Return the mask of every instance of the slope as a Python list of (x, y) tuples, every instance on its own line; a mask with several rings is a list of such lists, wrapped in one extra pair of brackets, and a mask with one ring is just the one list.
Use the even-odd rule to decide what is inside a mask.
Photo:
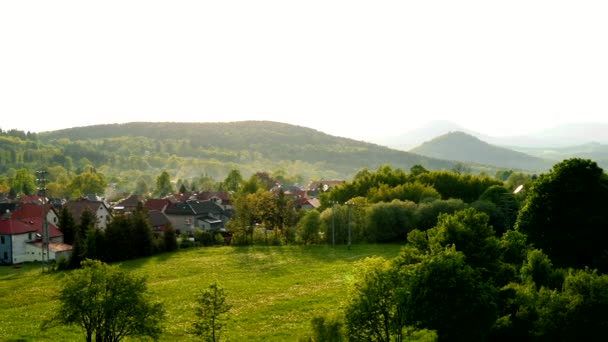
[(80, 127), (42, 133), (38, 134), (42, 142), (52, 143), (67, 140), (92, 148), (101, 154), (100, 158), (111, 158), (116, 154), (124, 157), (163, 153), (185, 158), (204, 159), (212, 159), (225, 163), (244, 166), (254, 164), (264, 164), (267, 170), (272, 170), (285, 164), (299, 161), (307, 165), (314, 165), (318, 170), (326, 170), (328, 174), (346, 178), (351, 176), (362, 168), (374, 169), (383, 164), (389, 164), (393, 167), (407, 170), (417, 163), (429, 169), (450, 169), (453, 163), (400, 151), (377, 145), (329, 135), (313, 129), (281, 123), (264, 121), (248, 121), (227, 123), (163, 123), (141, 122)]
[(519, 152), (489, 144), (471, 135), (461, 132), (451, 132), (435, 138), (411, 150), (411, 152), (431, 157), (444, 159), (489, 165), (510, 169), (515, 169), (535, 172), (540, 171), (548, 170), (554, 162), (547, 160), (535, 157)]

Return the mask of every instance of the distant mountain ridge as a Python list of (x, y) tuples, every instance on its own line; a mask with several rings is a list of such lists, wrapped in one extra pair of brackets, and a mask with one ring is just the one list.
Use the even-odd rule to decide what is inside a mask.
[[(265, 164), (268, 169), (277, 168), (284, 161), (295, 162), (299, 161), (314, 165), (343, 177), (351, 176), (362, 168), (374, 169), (383, 164), (389, 164), (393, 167), (407, 170), (417, 163), (432, 170), (451, 169), (453, 162), (427, 157), (374, 144), (334, 136), (309, 128), (282, 123), (266, 121), (244, 121), (224, 123), (177, 123), (137, 122), (122, 124), (113, 124), (79, 127), (48, 132), (39, 133), (40, 141), (49, 142), (65, 139), (84, 142), (88, 145), (99, 146), (99, 150), (114, 145), (111, 140), (124, 139), (140, 139), (139, 144), (153, 150), (158, 141), (172, 141), (181, 147), (172, 152), (180, 157), (197, 158), (215, 158), (225, 162), (236, 163)], [(103, 153), (113, 154), (117, 151), (109, 150)], [(138, 153), (144, 154), (143, 146)], [(160, 153), (154, 149), (152, 153)]]
[(473, 135), (462, 132), (450, 132), (437, 137), (420, 145), (410, 150), (410, 152), (415, 153), (434, 158), (496, 166), (502, 168), (536, 172), (548, 170), (555, 162), (526, 154), (490, 144), (481, 140)]
[(453, 122), (452, 121), (433, 121), (421, 127), (407, 131), (401, 135), (384, 137), (372, 141), (383, 145), (402, 150), (409, 150), (425, 142), (447, 133), (458, 131), (467, 133), (491, 144), (511, 148), (557, 148), (581, 145), (592, 143), (608, 144), (608, 123), (595, 122), (564, 124), (559, 125), (529, 134), (516, 135), (510, 136), (492, 136), (482, 133), (470, 130)]

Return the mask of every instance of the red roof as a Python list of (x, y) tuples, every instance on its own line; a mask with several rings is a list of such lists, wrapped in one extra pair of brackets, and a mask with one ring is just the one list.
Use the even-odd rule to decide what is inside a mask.
[(42, 202), (42, 196), (22, 196), (18, 198), (19, 202), (23, 204), (28, 203), (41, 204)]
[(14, 235), (23, 234), (31, 232), (37, 232), (36, 228), (18, 220), (10, 219), (0, 219), (0, 234), (5, 235)]
[(161, 212), (172, 203), (167, 199), (148, 199), (144, 204), (144, 208), (149, 211), (152, 210), (159, 211)]
[[(37, 233), (42, 234), (42, 225), (41, 218), (37, 217), (38, 218), (29, 218), (25, 220), (20, 221), (26, 224), (30, 226), (35, 229)], [(60, 237), (64, 234), (55, 226), (49, 222), (48, 225), (50, 238)]]
[[(42, 206), (39, 204), (27, 203), (23, 203), (18, 205), (14, 212), (11, 214), (11, 218), (23, 220), (23, 219), (34, 218), (40, 218), (42, 215)], [(46, 209), (47, 213), (52, 209), (51, 205), (47, 204), (47, 208)]]

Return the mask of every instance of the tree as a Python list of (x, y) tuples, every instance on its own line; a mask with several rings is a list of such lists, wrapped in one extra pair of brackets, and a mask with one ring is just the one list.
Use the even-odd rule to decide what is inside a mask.
[(60, 212), (59, 218), (58, 227), (63, 234), (64, 239), (64, 243), (71, 245), (73, 243), (75, 234), (76, 226), (73, 218), (67, 206), (63, 206)]
[(138, 277), (130, 274), (116, 266), (111, 266), (95, 260), (84, 260), (82, 264), (82, 268), (67, 274), (59, 293), (59, 306), (53, 319), (46, 324), (73, 325), (79, 326), (86, 332), (86, 341), (119, 341), (128, 336), (133, 336), (158, 338), (162, 331), (161, 322), (164, 315), (164, 311), (160, 303), (154, 303), (146, 292), (147, 287), (145, 277)]
[(107, 183), (103, 174), (94, 172), (83, 172), (73, 178), (67, 186), (67, 190), (72, 198), (76, 198), (80, 197), (84, 195), (93, 194), (104, 194), (107, 186)]
[(223, 289), (216, 283), (212, 283), (207, 290), (201, 291), (196, 300), (198, 304), (195, 311), (197, 320), (193, 325), (192, 333), (203, 338), (206, 341), (210, 341), (214, 342), (220, 340), (221, 334), (220, 334), (226, 319), (226, 313), (230, 310), (231, 306), (226, 301), (226, 296)]
[(516, 229), (528, 235), (528, 241), (546, 254), (556, 267), (563, 268), (573, 267), (580, 268), (587, 266), (598, 269), (602, 272), (608, 272), (608, 257), (605, 243), (608, 239), (608, 217), (605, 213), (608, 200), (608, 177), (596, 163), (590, 160), (574, 158), (557, 163), (549, 173), (540, 175), (529, 190), (527, 198), (517, 220)]
[(356, 268), (357, 272), (354, 287), (352, 291), (350, 300), (345, 310), (345, 320), (348, 333), (349, 341), (400, 341), (403, 337), (404, 320), (402, 316), (404, 312), (396, 305), (400, 287), (398, 283), (399, 279), (391, 268), (389, 262), (379, 257), (365, 259), (357, 263)]
[(156, 185), (155, 192), (157, 195), (162, 197), (172, 193), (173, 192), (173, 188), (172, 188), (170, 176), (167, 171), (163, 171), (157, 178), (156, 181)]
[(305, 244), (314, 243), (319, 242), (319, 236), (320, 228), (322, 223), (319, 212), (315, 210), (311, 210), (306, 213), (298, 223), (297, 228), (297, 234), (300, 241)]
[(423, 328), (435, 330), (442, 341), (480, 341), (484, 340), (496, 318), (495, 289), (490, 285), (483, 282), (478, 271), (465, 263), (465, 255), (449, 247), (430, 255), (424, 255), (421, 262), (404, 267), (403, 274), (408, 276), (407, 290), (401, 298), (402, 302), (395, 304), (399, 307), (404, 307), (405, 322), (411, 322), (418, 328)]
[(165, 231), (164, 230), (163, 236), (165, 251), (169, 252), (177, 250), (178, 247), (177, 242), (175, 229), (170, 225)]
[(232, 169), (229, 173), (225, 179), (222, 184), (222, 189), (226, 191), (230, 191), (235, 192), (239, 191), (243, 182), (243, 178), (240, 171), (236, 169)]
[(15, 174), (12, 178), (10, 183), (11, 189), (15, 191), (16, 194), (32, 195), (36, 189), (35, 178), (33, 174), (29, 173), (27, 169), (24, 168), (17, 170)]

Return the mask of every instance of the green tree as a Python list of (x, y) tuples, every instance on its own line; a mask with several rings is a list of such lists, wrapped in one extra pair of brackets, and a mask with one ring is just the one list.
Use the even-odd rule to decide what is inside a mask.
[(220, 341), (221, 335), (221, 330), (223, 329), (226, 319), (226, 315), (231, 307), (226, 301), (226, 295), (223, 289), (216, 283), (212, 283), (209, 288), (200, 292), (196, 299), (198, 305), (195, 310), (196, 320), (193, 325), (192, 334), (203, 338), (203, 340), (211, 342)]
[(305, 244), (309, 244), (318, 242), (320, 238), (319, 233), (321, 229), (321, 225), (322, 223), (319, 212), (315, 210), (311, 210), (306, 213), (298, 223), (297, 227), (297, 231), (298, 239)]
[(605, 213), (608, 200), (608, 177), (596, 163), (590, 160), (576, 158), (563, 161), (555, 165), (549, 173), (540, 175), (529, 190), (527, 199), (517, 218), (516, 229), (528, 235), (528, 241), (547, 255), (556, 267), (565, 268), (569, 267), (580, 268), (587, 266), (598, 269), (602, 272), (608, 272), (608, 255), (605, 243), (608, 239), (608, 217)]
[(391, 268), (389, 262), (382, 258), (377, 257), (373, 258), (367, 258), (357, 263), (355, 281), (348, 304), (345, 309), (345, 320), (348, 333), (349, 341), (401, 341), (403, 337), (404, 320), (403, 311), (397, 304), (397, 298), (401, 287), (395, 274)]
[(86, 341), (119, 341), (127, 337), (141, 337), (146, 336), (158, 339), (162, 331), (161, 323), (164, 316), (164, 311), (160, 303), (153, 302), (146, 291), (147, 287), (145, 277), (138, 277), (130, 274), (116, 266), (107, 265), (99, 261), (85, 260), (82, 264), (82, 268), (67, 274), (58, 296), (59, 306), (53, 319), (46, 324), (74, 325), (80, 326), (86, 334)]
[(107, 183), (103, 174), (94, 172), (83, 172), (73, 178), (67, 186), (67, 190), (70, 194), (72, 198), (76, 198), (80, 197), (84, 195), (95, 194), (101, 195), (105, 193), (105, 190), (107, 186)]
[(480, 273), (465, 262), (465, 255), (451, 248), (447, 248), (430, 255), (424, 255), (421, 262), (406, 266), (402, 270), (402, 274), (407, 275), (407, 290), (396, 305), (404, 308), (405, 321), (410, 322), (419, 329), (425, 328), (436, 331), (441, 341), (484, 341), (497, 317), (496, 296), (496, 290), (482, 280)]
[(241, 187), (243, 182), (243, 178), (240, 171), (236, 169), (232, 169), (224, 180), (222, 184), (222, 189), (226, 191), (238, 192)]
[(71, 245), (73, 243), (76, 227), (74, 220), (67, 206), (63, 206), (60, 212), (58, 224), (58, 228), (60, 229), (63, 234), (64, 239), (64, 243)]
[(173, 188), (171, 184), (170, 174), (166, 171), (164, 171), (157, 177), (156, 182), (155, 194), (162, 197), (172, 193), (173, 192)]
[(26, 169), (22, 167), (22, 169), (17, 170), (15, 174), (12, 178), (10, 182), (10, 187), (16, 194), (21, 195), (21, 194), (28, 195), (33, 195), (36, 189), (35, 176)]
[(178, 247), (177, 242), (175, 229), (171, 226), (170, 226), (164, 231), (163, 235), (164, 245), (166, 251), (169, 252), (177, 250)]

